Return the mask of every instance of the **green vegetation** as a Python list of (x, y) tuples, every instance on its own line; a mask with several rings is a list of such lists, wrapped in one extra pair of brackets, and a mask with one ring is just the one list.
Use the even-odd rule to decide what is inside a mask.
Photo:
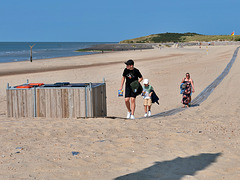
[(191, 32), (185, 33), (167, 33), (169, 32), (166, 33), (154, 34), (147, 36), (137, 38), (128, 40), (121, 41), (120, 43), (158, 43), (177, 42), (199, 42), (203, 41), (207, 42), (212, 41), (240, 41), (240, 35), (230, 36), (232, 35), (203, 35), (195, 33), (189, 33)]

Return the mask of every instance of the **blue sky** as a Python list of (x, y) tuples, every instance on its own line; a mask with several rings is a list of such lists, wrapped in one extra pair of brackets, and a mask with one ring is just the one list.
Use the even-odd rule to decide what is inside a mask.
[(21, 41), (25, 42), (29, 41), (54, 42), (118, 42), (122, 40), (134, 38), (158, 33), (173, 32), (181, 33), (188, 32), (194, 32), (209, 35), (225, 35), (230, 34), (233, 30), (236, 34), (240, 34), (240, 26), (238, 18), (240, 17), (240, 0), (203, 0), (199, 1), (193, 0), (170, 0), (168, 1), (156, 0), (90, 0), (86, 1), (80, 0), (0, 0), (0, 42), (13, 41)]

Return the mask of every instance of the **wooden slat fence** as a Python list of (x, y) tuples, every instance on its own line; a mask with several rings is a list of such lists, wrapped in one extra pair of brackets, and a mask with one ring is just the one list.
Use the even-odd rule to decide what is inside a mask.
[(23, 89), (9, 88), (7, 90), (7, 116), (19, 118), (20, 117), (36, 117), (59, 118), (77, 118), (81, 117), (85, 118), (90, 117), (103, 117), (107, 115), (106, 96), (106, 84), (104, 83), (100, 85), (92, 88), (88, 86), (79, 88), (74, 87), (64, 88), (46, 88), (48, 87), (40, 88)]

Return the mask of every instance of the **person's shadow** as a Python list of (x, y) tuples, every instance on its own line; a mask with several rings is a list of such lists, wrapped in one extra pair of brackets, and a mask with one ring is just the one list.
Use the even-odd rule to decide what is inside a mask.
[(115, 180), (179, 180), (185, 176), (188, 175), (193, 176), (196, 172), (204, 169), (211, 165), (212, 163), (216, 162), (216, 159), (223, 153), (217, 153), (213, 154), (207, 153), (203, 153), (195, 156), (185, 157), (183, 158), (179, 157), (175, 159), (169, 161), (157, 162), (156, 161), (154, 165), (137, 172), (128, 174), (115, 178)]

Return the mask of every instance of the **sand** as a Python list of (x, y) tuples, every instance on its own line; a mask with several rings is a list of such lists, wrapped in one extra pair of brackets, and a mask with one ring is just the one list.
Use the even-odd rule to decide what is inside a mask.
[[(218, 77), (231, 59), (237, 46), (233, 45), (227, 46), (209, 46), (207, 51), (206, 47), (165, 48), (161, 49), (115, 52), (75, 57), (60, 58), (43, 60), (36, 60), (32, 62), (18, 62), (1, 64), (0, 69), (0, 130), (1, 134), (0, 139), (1, 143), (0, 150), (0, 179), (120, 179), (147, 180), (158, 179), (179, 180), (186, 179), (197, 180), (227, 179), (236, 180), (240, 179), (240, 97), (239, 87), (240, 71), (240, 56), (238, 55), (229, 73), (205, 101), (198, 106), (189, 108), (182, 112), (168, 117), (144, 118), (140, 119), (144, 114), (142, 97), (137, 97), (137, 104), (135, 116), (136, 120), (125, 120), (120, 117), (125, 117), (127, 112), (124, 103), (124, 98), (116, 96), (119, 88), (123, 70), (125, 66), (123, 62), (131, 58), (135, 61), (135, 66), (140, 70), (144, 77), (148, 79), (160, 98), (160, 105), (153, 104), (152, 114), (155, 114), (177, 108), (182, 106), (179, 85), (186, 72), (190, 73), (195, 85), (195, 92), (192, 97), (193, 99)], [(119, 117), (114, 119), (108, 118), (70, 119), (26, 118), (6, 118), (6, 88), (8, 83), (12, 86), (21, 84), (27, 81), (48, 83), (63, 82), (102, 82), (104, 77), (107, 85), (107, 104), (108, 116)], [(72, 152), (80, 153), (74, 156)]]

